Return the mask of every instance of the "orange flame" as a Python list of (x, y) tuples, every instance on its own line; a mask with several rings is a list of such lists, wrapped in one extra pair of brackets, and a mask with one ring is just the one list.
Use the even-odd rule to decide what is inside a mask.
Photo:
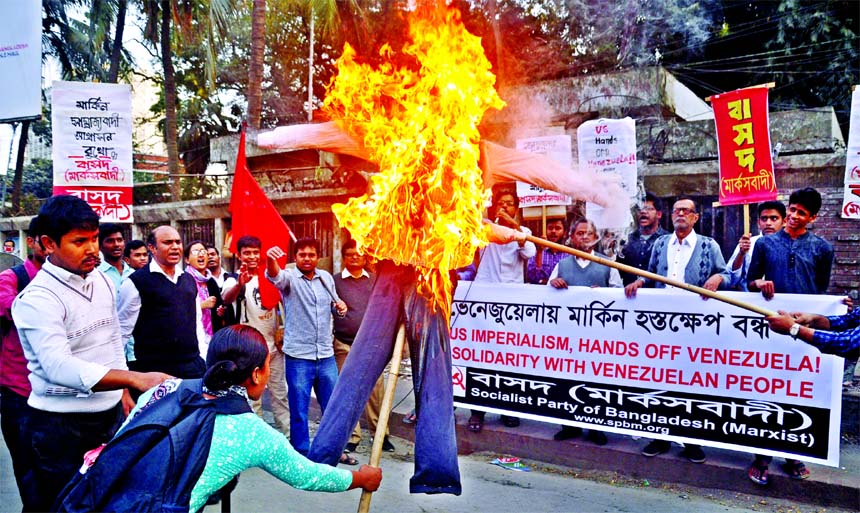
[(501, 109), (504, 105), (494, 88), (495, 79), (478, 38), (468, 33), (462, 24), (458, 10), (439, 10), (415, 13), (410, 21), (410, 40), (397, 56), (387, 44), (380, 51), (383, 63), (377, 69), (355, 62), (355, 51), (347, 45), (338, 63), (338, 72), (327, 93), (323, 109), (341, 128), (362, 140), (371, 161), (378, 163), (380, 172), (371, 179), (371, 193), (331, 207), (341, 225), (349, 230), (362, 251), (373, 257), (415, 266), (419, 272), (418, 292), (446, 314), (450, 314), (451, 284), (448, 271), (471, 264), (476, 248), (487, 244), (487, 234), (481, 220), (486, 194), (483, 189), (480, 159), (478, 123), (489, 108)]

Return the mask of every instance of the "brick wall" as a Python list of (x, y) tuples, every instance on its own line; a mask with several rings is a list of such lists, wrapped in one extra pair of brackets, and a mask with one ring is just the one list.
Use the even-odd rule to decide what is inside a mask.
[(817, 187), (823, 198), (823, 205), (814, 227), (814, 233), (832, 244), (835, 251), (835, 260), (832, 272), (829, 293), (834, 294), (857, 294), (860, 290), (860, 220), (843, 219), (840, 215), (843, 200), (844, 187)]

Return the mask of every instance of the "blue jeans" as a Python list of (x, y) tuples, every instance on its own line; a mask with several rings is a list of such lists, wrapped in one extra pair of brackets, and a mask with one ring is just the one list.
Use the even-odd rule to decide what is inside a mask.
[(7, 387), (0, 387), (0, 426), (5, 441), (11, 455), (13, 471), (23, 506), (23, 511), (36, 511), (36, 507), (30, 503), (38, 494), (32, 474), (35, 458), (28, 435), (26, 427), (33, 410), (27, 403), (27, 397), (21, 396)]
[(317, 360), (308, 360), (295, 358), (285, 355), (285, 374), (287, 385), (290, 416), (290, 441), (295, 450), (303, 455), (307, 455), (310, 444), (308, 422), (308, 414), (312, 388), (323, 412), (327, 406), (338, 377), (338, 371), (334, 356)]
[(391, 357), (396, 333), (400, 324), (405, 322), (412, 361), (417, 418), (415, 441), (415, 469), (410, 481), (410, 493), (448, 493), (459, 495), (462, 489), (459, 475), (453, 405), (449, 332), (447, 320), (439, 310), (431, 310), (426, 300), (416, 293), (415, 285), (417, 278), (412, 268), (384, 261), (380, 263), (376, 282), (368, 302), (368, 307), (347, 359), (343, 365), (340, 378), (332, 396), (332, 406), (323, 416), (309, 455), (312, 461), (336, 465), (340, 456), (377, 380)]

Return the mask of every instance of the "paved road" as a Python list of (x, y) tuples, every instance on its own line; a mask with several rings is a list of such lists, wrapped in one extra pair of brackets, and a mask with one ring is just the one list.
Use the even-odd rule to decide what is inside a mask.
[[(595, 479), (581, 479), (561, 468), (539, 467), (530, 472), (514, 472), (487, 463), (494, 455), (481, 453), (460, 457), (460, 464), (464, 493), (458, 497), (447, 495), (412, 495), (408, 493), (408, 479), (412, 471), (412, 445), (405, 440), (393, 438), (399, 452), (384, 455), (382, 463), (385, 475), (381, 489), (373, 496), (371, 511), (424, 512), (528, 512), (532, 511), (627, 512), (695, 511), (699, 513), (771, 511), (785, 511), (786, 504), (760, 504), (760, 498), (724, 497), (700, 490), (658, 489), (647, 486), (643, 482), (627, 481), (608, 475), (599, 476)], [(238, 487), (233, 494), (233, 512), (300, 511), (352, 511), (357, 507), (360, 492), (356, 490), (341, 494), (327, 494), (298, 491), (278, 481), (264, 472), (254, 469), (243, 474)], [(8, 452), (4, 444), (0, 448), (0, 512), (20, 511), (20, 503), (12, 474)], [(361, 445), (358, 456), (361, 461), (368, 461), (367, 446)], [(221, 507), (213, 505), (204, 511), (217, 513)]]

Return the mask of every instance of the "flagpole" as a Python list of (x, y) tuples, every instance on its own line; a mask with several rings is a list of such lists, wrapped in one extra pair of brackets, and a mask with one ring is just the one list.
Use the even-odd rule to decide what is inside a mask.
[(768, 317), (777, 315), (777, 312), (743, 301), (716, 293), (704, 288), (688, 284), (660, 275), (639, 269), (635, 267), (620, 263), (572, 248), (545, 240), (531, 235), (526, 235), (526, 240), (542, 246), (573, 255), (577, 257), (633, 274), (692, 292), (730, 304)]
[[(371, 450), (369, 465), (378, 469), (382, 451), (382, 445), (384, 441), (394, 397), (396, 386), (399, 376), (400, 363), (405, 339), (405, 326), (401, 324), (397, 333), (390, 364), (389, 376), (385, 386), (384, 394)], [(373, 492), (364, 490), (361, 495), (358, 513), (368, 513)]]

